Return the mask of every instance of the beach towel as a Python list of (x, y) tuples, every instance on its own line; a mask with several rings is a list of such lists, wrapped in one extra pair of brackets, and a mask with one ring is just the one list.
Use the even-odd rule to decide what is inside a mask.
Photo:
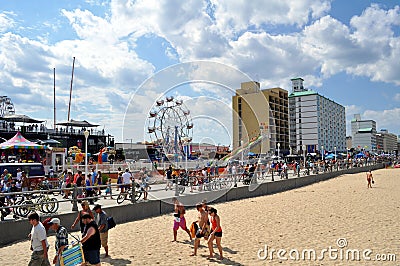
[(195, 238), (197, 230), (198, 230), (198, 226), (196, 222), (193, 222), (191, 225), (189, 230), (192, 238)]

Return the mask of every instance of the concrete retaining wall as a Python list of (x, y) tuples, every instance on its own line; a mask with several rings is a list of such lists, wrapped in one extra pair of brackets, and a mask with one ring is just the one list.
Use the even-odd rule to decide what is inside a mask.
[(297, 189), (299, 187), (300, 187), (309, 185), (315, 183), (317, 179), (315, 175), (310, 175), (312, 176), (305, 176), (300, 178), (296, 178), (295, 180)]
[[(204, 199), (212, 200), (213, 203), (229, 201), (272, 194), (281, 192), (308, 185), (333, 178), (345, 174), (351, 174), (384, 168), (383, 164), (372, 166), (368, 166), (360, 168), (355, 168), (309, 176), (291, 179), (278, 180), (274, 182), (269, 182), (260, 184), (234, 188), (227, 191), (214, 191), (197, 193), (179, 198), (179, 200), (187, 206), (193, 206)], [(134, 204), (122, 205), (108, 208), (104, 208), (108, 215), (112, 215), (118, 224), (156, 216), (173, 212), (172, 198), (168, 199), (156, 200)], [(25, 219), (16, 221), (8, 221), (0, 223), (0, 247), (18, 241), (28, 240), (27, 236), (31, 229), (31, 224)], [(75, 219), (78, 213), (66, 213), (57, 215), (68, 229)], [(76, 226), (75, 231), (79, 230), (79, 225)]]

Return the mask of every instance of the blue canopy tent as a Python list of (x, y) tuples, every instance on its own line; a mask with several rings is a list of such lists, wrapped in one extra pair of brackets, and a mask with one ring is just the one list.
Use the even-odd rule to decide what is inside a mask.
[(356, 154), (356, 158), (364, 158), (365, 157), (365, 153), (364, 155), (361, 151), (360, 153)]
[(331, 153), (332, 154), (328, 154), (326, 157), (325, 155), (325, 159), (334, 159), (335, 157), (335, 155)]

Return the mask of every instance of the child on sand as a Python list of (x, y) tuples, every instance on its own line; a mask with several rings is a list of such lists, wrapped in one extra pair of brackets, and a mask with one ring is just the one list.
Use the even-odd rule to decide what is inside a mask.
[(367, 188), (372, 188), (373, 178), (371, 170), (370, 169), (367, 173), (367, 176), (366, 174), (368, 185), (367, 183)]

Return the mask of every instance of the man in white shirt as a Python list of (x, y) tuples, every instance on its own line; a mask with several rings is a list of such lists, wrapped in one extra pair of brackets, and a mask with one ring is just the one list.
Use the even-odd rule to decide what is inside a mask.
[(16, 180), (19, 182), (21, 182), (22, 178), (22, 172), (20, 168), (17, 169)]
[(28, 216), (29, 223), (32, 225), (31, 233), (27, 236), (31, 238), (31, 248), (32, 252), (31, 259), (28, 266), (41, 266), (43, 265), (50, 266), (50, 263), (48, 259), (48, 251), (49, 245), (47, 241), (46, 230), (42, 223), (40, 221), (39, 216), (35, 211)]
[(285, 162), (282, 167), (283, 171), (282, 174), (281, 179), (285, 177), (287, 180), (288, 177), (287, 172), (288, 174), (287, 170), (287, 166), (286, 162)]
[(124, 192), (124, 188), (129, 189), (129, 188), (131, 181), (132, 176), (131, 175), (129, 171), (129, 169), (126, 169), (124, 173), (122, 175), (122, 179), (123, 187), (122, 185), (121, 190), (122, 194)]

